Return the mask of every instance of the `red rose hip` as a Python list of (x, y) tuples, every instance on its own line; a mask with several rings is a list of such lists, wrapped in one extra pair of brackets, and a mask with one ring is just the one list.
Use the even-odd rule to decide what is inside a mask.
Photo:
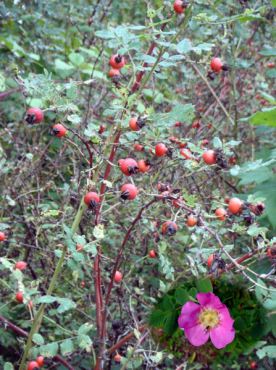
[(44, 118), (44, 114), (42, 110), (39, 108), (29, 108), (26, 113), (25, 121), (30, 124), (40, 123)]
[(17, 292), (15, 296), (16, 301), (19, 303), (23, 303), (23, 293), (21, 292)]
[(32, 361), (28, 363), (27, 370), (38, 370), (40, 366), (39, 365), (36, 361)]
[(161, 230), (162, 234), (165, 235), (171, 236), (175, 234), (178, 228), (177, 224), (175, 222), (171, 221), (167, 221), (162, 225)]
[(168, 150), (169, 149), (165, 146), (166, 145), (162, 143), (158, 143), (155, 147), (155, 152), (156, 156), (161, 157), (167, 154)]
[(131, 158), (128, 158), (124, 159), (120, 159), (118, 162), (121, 170), (123, 174), (127, 175), (125, 176), (130, 176), (134, 174), (137, 174), (139, 171), (138, 163), (133, 159)]
[(124, 67), (125, 63), (125, 59), (122, 55), (118, 54), (114, 55), (112, 55), (110, 59), (109, 64), (112, 68), (116, 69), (120, 69)]
[(221, 71), (223, 67), (223, 64), (220, 58), (215, 57), (214, 59), (213, 57), (210, 63), (210, 66), (212, 70), (213, 71), (217, 73)]
[(135, 199), (138, 193), (138, 190), (136, 186), (132, 184), (128, 183), (129, 184), (124, 184), (121, 188), (121, 198), (125, 200), (131, 200)]
[(238, 198), (234, 198), (236, 197), (229, 199), (228, 207), (229, 211), (233, 214), (237, 214), (240, 213), (243, 207), (243, 201)]
[(21, 271), (25, 270), (27, 266), (27, 263), (23, 261), (19, 261), (15, 263), (15, 269), (17, 269)]
[(123, 277), (122, 273), (120, 271), (116, 271), (114, 277), (114, 282), (116, 283), (120, 283), (122, 281)]
[(88, 192), (84, 197), (84, 202), (89, 208), (94, 209), (95, 209), (100, 202), (100, 198), (98, 194), (94, 192)]
[(67, 131), (65, 127), (61, 124), (55, 124), (52, 128), (53, 135), (59, 138), (60, 138), (66, 135)]
[(216, 163), (216, 154), (214, 150), (209, 150), (205, 151), (202, 155), (202, 157), (205, 163), (209, 165), (217, 164)]
[(175, 0), (173, 5), (174, 11), (178, 14), (182, 14), (185, 10), (186, 6), (184, 1), (180, 0)]
[(0, 242), (2, 242), (6, 240), (6, 236), (4, 232), (0, 232)]

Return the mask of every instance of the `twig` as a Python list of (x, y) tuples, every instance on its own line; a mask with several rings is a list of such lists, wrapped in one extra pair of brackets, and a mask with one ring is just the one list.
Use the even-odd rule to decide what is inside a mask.
[(204, 76), (196, 65), (195, 63), (191, 63), (191, 65), (192, 67), (205, 83), (212, 94), (228, 119), (230, 123), (231, 123), (234, 127), (235, 123), (226, 109), (215, 92), (212, 87), (209, 83), (205, 76)]

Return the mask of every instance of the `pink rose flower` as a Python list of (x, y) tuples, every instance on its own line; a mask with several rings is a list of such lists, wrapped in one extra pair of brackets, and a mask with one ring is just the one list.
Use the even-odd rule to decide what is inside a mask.
[(234, 321), (231, 317), (228, 309), (214, 293), (198, 293), (196, 296), (199, 304), (190, 301), (185, 304), (182, 309), (178, 321), (179, 327), (183, 329), (188, 340), (193, 346), (200, 346), (206, 343), (210, 337), (213, 344), (217, 349), (223, 348), (234, 340), (235, 334), (235, 330), (233, 326)]

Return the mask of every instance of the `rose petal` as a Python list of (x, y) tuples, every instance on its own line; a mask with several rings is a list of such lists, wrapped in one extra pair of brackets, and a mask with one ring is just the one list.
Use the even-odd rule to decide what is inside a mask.
[(200, 306), (197, 304), (193, 302), (189, 301), (183, 307), (181, 311), (181, 313), (178, 319), (178, 324), (180, 328), (186, 328), (197, 325), (198, 321), (198, 317), (200, 310)]
[(198, 293), (196, 296), (197, 299), (202, 306), (207, 306), (209, 307), (218, 309), (223, 306), (223, 305), (219, 298), (214, 294), (210, 292), (208, 293)]
[(200, 306), (196, 303), (189, 301), (188, 302), (183, 305), (185, 306), (183, 306), (181, 311), (181, 315), (183, 314), (185, 315), (189, 315), (195, 312), (196, 311), (200, 310)]
[(223, 306), (223, 307), (219, 309), (220, 323), (220, 325), (224, 327), (226, 329), (232, 329), (234, 322), (234, 321), (230, 315), (228, 308), (224, 305)]
[(217, 327), (210, 330), (210, 337), (213, 344), (217, 349), (219, 349), (223, 348), (233, 341), (235, 337), (235, 332), (234, 328), (230, 329), (230, 330), (221, 325), (217, 326)]
[(203, 328), (200, 324), (196, 324), (198, 325), (192, 327), (186, 328), (184, 329), (186, 337), (191, 344), (195, 346), (200, 346), (204, 344), (208, 341), (209, 337), (209, 332)]

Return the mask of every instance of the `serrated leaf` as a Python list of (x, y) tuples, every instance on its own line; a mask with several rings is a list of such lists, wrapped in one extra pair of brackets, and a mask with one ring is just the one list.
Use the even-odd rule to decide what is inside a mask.
[(57, 298), (52, 296), (47, 295), (39, 297), (36, 301), (38, 302), (36, 303), (42, 303), (49, 304), (57, 301)]
[(4, 369), (2, 370), (14, 370), (14, 366), (9, 362), (5, 362), (4, 367)]
[(193, 47), (191, 41), (188, 39), (183, 39), (183, 40), (179, 42), (176, 46), (176, 50), (180, 53), (184, 53), (183, 54), (187, 53), (193, 49)]
[(39, 333), (35, 333), (33, 336), (33, 342), (38, 345), (43, 345), (44, 343), (44, 338)]
[(55, 59), (55, 69), (60, 76), (65, 78), (69, 76), (74, 72), (75, 68), (74, 66), (63, 61), (59, 59)]
[(78, 344), (81, 349), (85, 349), (88, 353), (91, 349), (92, 341), (88, 335), (79, 335), (78, 338)]
[(210, 279), (208, 278), (203, 278), (205, 279), (200, 279), (196, 281), (196, 286), (199, 292), (208, 293), (213, 291), (213, 287)]
[(13, 268), (13, 264), (4, 257), (2, 257), (0, 258), (0, 262), (5, 268), (9, 269), (12, 269)]
[(105, 234), (104, 236), (104, 225), (102, 224), (95, 226), (93, 231), (93, 235), (96, 239), (100, 240), (104, 238)]
[(171, 311), (170, 313), (169, 311), (165, 317), (164, 329), (164, 333), (169, 336), (173, 334), (173, 333), (177, 328), (178, 327), (177, 320), (177, 315), (176, 311)]
[(51, 357), (55, 356), (58, 352), (59, 347), (57, 342), (52, 342), (54, 343), (45, 344), (47, 345), (40, 346), (39, 351), (40, 354), (46, 357)]
[(96, 242), (93, 242), (89, 243), (84, 246), (84, 250), (87, 252), (92, 254), (92, 256), (95, 256), (97, 253), (97, 247), (95, 243)]
[(66, 298), (58, 298), (57, 300), (59, 304), (59, 306), (57, 310), (58, 313), (62, 313), (69, 310), (75, 308), (77, 304), (70, 299)]
[(60, 350), (62, 355), (65, 356), (73, 352), (74, 350), (74, 345), (72, 340), (71, 339), (67, 339), (63, 341), (60, 345)]
[(84, 64), (84, 58), (81, 54), (73, 52), (69, 54), (69, 59), (73, 65), (78, 66), (80, 66), (83, 62)]
[(182, 288), (177, 288), (175, 292), (175, 295), (176, 303), (180, 305), (183, 305), (190, 300), (189, 294), (188, 294), (187, 290), (186, 290)]
[(262, 359), (267, 356), (267, 357), (272, 358), (276, 358), (276, 345), (269, 345), (271, 346), (266, 346), (258, 350), (257, 351), (257, 356), (261, 359)]
[(155, 309), (151, 314), (149, 318), (149, 325), (153, 327), (162, 327), (164, 322), (164, 312), (162, 310), (158, 309)]
[(222, 147), (222, 142), (219, 137), (214, 137), (213, 141), (213, 145), (215, 149), (221, 149)]
[(93, 325), (89, 323), (84, 323), (86, 324), (81, 325), (78, 330), (78, 335), (84, 335), (88, 333), (93, 327)]
[(113, 32), (106, 30), (99, 30), (101, 31), (96, 31), (95, 34), (97, 37), (106, 39), (110, 39), (115, 38), (115, 36)]

